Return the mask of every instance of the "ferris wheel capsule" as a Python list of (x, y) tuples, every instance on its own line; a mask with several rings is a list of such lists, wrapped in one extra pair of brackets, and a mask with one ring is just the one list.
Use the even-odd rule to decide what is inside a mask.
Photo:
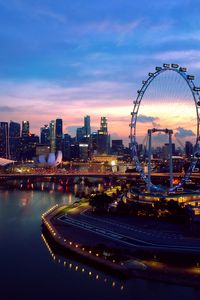
[(200, 91), (200, 87), (194, 87), (193, 90), (196, 91)]
[(187, 75), (187, 79), (190, 80), (194, 80), (196, 78), (192, 75)]
[(170, 68), (170, 64), (168, 64), (164, 63), (163, 66), (165, 68)]
[(171, 67), (174, 68), (178, 68), (180, 66), (177, 64), (171, 64)]
[(187, 72), (187, 68), (183, 67), (180, 67), (179, 70), (181, 72)]
[(157, 71), (161, 71), (162, 69), (162, 67), (156, 67), (155, 70)]

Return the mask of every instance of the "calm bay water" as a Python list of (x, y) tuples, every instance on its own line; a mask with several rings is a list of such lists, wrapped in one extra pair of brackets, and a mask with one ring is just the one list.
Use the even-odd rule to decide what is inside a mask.
[(57, 257), (54, 262), (41, 236), (41, 214), (54, 204), (71, 203), (76, 200), (72, 194), (56, 192), (26, 191), (0, 191), (0, 299), (4, 300), (45, 299), (84, 299), (106, 300), (153, 299), (171, 300), (179, 298), (183, 300), (187, 299), (200, 299), (200, 288), (198, 289), (173, 285), (145, 280), (135, 279), (124, 281), (113, 277), (89, 266), (80, 263), (68, 257)]

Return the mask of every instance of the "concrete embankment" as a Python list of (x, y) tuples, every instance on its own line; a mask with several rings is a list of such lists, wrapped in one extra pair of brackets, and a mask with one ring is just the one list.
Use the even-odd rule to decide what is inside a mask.
[(84, 245), (78, 244), (78, 243), (68, 239), (59, 232), (55, 227), (52, 221), (52, 219), (62, 211), (67, 206), (62, 206), (60, 207), (56, 205), (50, 209), (42, 215), (42, 220), (43, 224), (54, 241), (56, 243), (64, 249), (65, 249), (78, 255), (85, 259), (95, 263), (96, 265), (100, 265), (117, 273), (125, 276), (129, 276), (131, 272), (130, 268), (125, 266), (123, 261), (120, 262), (110, 261), (105, 257), (101, 257), (100, 254), (95, 251), (90, 250), (86, 249)]
[[(163, 263), (150, 260), (138, 260), (134, 255), (127, 260), (127, 258), (116, 261), (102, 255), (102, 252), (98, 251), (98, 247), (93, 246), (98, 244), (98, 237), (93, 239), (93, 245), (88, 245), (88, 239), (86, 239), (81, 229), (76, 232), (72, 225), (61, 224), (58, 219), (60, 215), (63, 215), (66, 208), (66, 206), (60, 206), (56, 205), (42, 215), (42, 222), (55, 245), (59, 245), (64, 251), (69, 251), (81, 257), (86, 261), (105, 269), (109, 270), (117, 275), (126, 276), (131, 276), (148, 279), (149, 280), (156, 280), (181, 285), (199, 287), (200, 273), (200, 268), (194, 267), (186, 270), (177, 268)], [(61, 226), (68, 227), (67, 231), (63, 230)], [(82, 238), (77, 239), (77, 236)]]

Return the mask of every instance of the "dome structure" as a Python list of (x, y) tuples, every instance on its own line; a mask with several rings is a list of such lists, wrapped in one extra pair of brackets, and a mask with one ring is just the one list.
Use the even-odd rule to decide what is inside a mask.
[(62, 161), (62, 151), (58, 151), (57, 155), (54, 154), (56, 153), (49, 153), (48, 157), (47, 157), (44, 155), (40, 155), (38, 158), (38, 162), (41, 164), (43, 164), (49, 167), (55, 167), (59, 165)]

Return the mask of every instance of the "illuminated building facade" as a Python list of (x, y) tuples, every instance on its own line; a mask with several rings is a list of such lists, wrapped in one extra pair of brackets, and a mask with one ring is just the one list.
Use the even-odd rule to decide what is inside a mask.
[(56, 151), (56, 125), (54, 120), (53, 120), (49, 123), (50, 139), (50, 145), (51, 153), (55, 153)]
[(124, 147), (123, 142), (122, 140), (112, 140), (112, 154), (119, 155), (123, 155), (124, 151)]
[(190, 158), (193, 154), (193, 145), (190, 141), (186, 141), (185, 144), (185, 153), (187, 158)]
[(89, 138), (91, 134), (90, 119), (90, 115), (89, 117), (88, 115), (84, 117), (84, 125), (86, 138)]
[(43, 125), (45, 126), (41, 128), (40, 133), (40, 141), (42, 145), (48, 145), (49, 147), (50, 143), (50, 130), (48, 125)]
[(56, 130), (55, 128), (56, 133), (55, 131), (56, 137), (56, 151), (62, 150), (62, 146), (63, 130), (63, 123), (62, 119), (56, 119)]
[(79, 158), (82, 160), (87, 161), (89, 156), (89, 145), (86, 143), (79, 143)]
[(100, 130), (98, 130), (97, 144), (97, 148), (98, 154), (109, 154), (110, 150), (110, 136), (108, 134), (107, 124), (107, 120), (106, 117), (101, 117)]
[(0, 157), (7, 158), (9, 158), (9, 134), (8, 129), (9, 131), (8, 123), (6, 122), (0, 122)]
[(20, 136), (25, 137), (26, 137), (30, 134), (29, 125), (29, 121), (22, 121), (22, 135)]
[(62, 146), (63, 160), (70, 160), (71, 156), (71, 150), (70, 152), (71, 146), (71, 140), (72, 140), (70, 135), (68, 134), (64, 134), (64, 138), (62, 142)]
[(32, 160), (34, 156), (35, 158), (36, 156), (36, 148), (39, 143), (39, 137), (37, 135), (33, 134), (29, 134), (28, 136), (21, 137), (20, 142), (20, 159), (24, 161), (28, 160)]
[(15, 122), (11, 121), (9, 125), (9, 136), (10, 154), (10, 158), (14, 160), (19, 160), (20, 158), (20, 124)]

